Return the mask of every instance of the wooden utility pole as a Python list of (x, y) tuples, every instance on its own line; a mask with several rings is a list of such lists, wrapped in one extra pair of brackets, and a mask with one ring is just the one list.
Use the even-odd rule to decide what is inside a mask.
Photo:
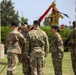
[(75, 22), (76, 20), (76, 0), (75, 1)]
[[(0, 13), (0, 58), (4, 58), (4, 44), (2, 44), (1, 39), (1, 12)], [(1, 11), (1, 9), (0, 10)]]

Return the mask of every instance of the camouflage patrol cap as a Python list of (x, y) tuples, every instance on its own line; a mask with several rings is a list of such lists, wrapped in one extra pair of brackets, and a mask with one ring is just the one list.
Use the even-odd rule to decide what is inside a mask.
[(40, 21), (36, 20), (34, 20), (33, 23), (35, 25), (39, 25), (40, 27)]
[(11, 23), (11, 26), (18, 26), (18, 23), (15, 21)]
[(59, 27), (54, 25), (55, 26), (51, 26), (52, 30), (54, 28), (56, 30), (58, 31), (56, 32), (60, 32), (60, 31)]
[(28, 23), (23, 21), (22, 23), (21, 21), (21, 25), (25, 25), (24, 24), (28, 25)]

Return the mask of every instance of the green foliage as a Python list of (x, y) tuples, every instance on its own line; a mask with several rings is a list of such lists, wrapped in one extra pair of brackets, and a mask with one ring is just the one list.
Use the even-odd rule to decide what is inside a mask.
[(45, 26), (51, 26), (51, 18), (45, 18), (44, 23), (43, 21), (44, 25)]
[(28, 22), (28, 19), (23, 17), (21, 17), (21, 22)]
[[(11, 27), (9, 26), (2, 26), (1, 29), (1, 41), (4, 45), (6, 50), (6, 38), (7, 34), (11, 31)], [(6, 52), (6, 51), (5, 50), (5, 52)]]
[(7, 35), (11, 30), (11, 28), (7, 26), (4, 27), (3, 25), (1, 28), (1, 39), (3, 44), (5, 44), (5, 40)]
[[(66, 29), (62, 29), (60, 32), (60, 36), (61, 35), (64, 42), (65, 42), (65, 41), (70, 33), (71, 33), (71, 29), (67, 28)], [(70, 47), (66, 46), (68, 47), (64, 47), (64, 51), (68, 52), (70, 49)]]
[(12, 3), (12, 0), (2, 0), (0, 4), (1, 8), (1, 23), (4, 27), (5, 26), (9, 25), (13, 20), (17, 20), (15, 21), (19, 22), (18, 10), (17, 12), (15, 12), (13, 4), (15, 3)]
[(71, 33), (71, 29), (67, 28), (66, 29), (62, 29), (61, 28), (60, 33), (62, 37), (63, 41), (65, 41), (70, 33)]
[(48, 35), (48, 39), (51, 47), (51, 28), (48, 26), (43, 27), (45, 26), (41, 26), (41, 29), (46, 32), (46, 34)]

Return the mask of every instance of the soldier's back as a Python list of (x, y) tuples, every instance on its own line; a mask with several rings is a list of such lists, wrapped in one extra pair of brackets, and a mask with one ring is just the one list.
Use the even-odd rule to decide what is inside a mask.
[(33, 30), (29, 32), (30, 37), (31, 39), (29, 40), (33, 41), (33, 43), (41, 45), (41, 44), (44, 45), (45, 37), (46, 37), (46, 33), (43, 31), (39, 29), (35, 29), (37, 30)]
[(42, 56), (42, 52), (44, 51), (45, 45), (45, 41), (47, 36), (45, 32), (40, 29), (33, 29), (35, 30), (31, 30), (29, 33), (30, 41), (31, 45), (31, 49), (32, 51), (30, 55), (33, 56), (31, 55), (35, 56), (39, 56), (37, 57)]

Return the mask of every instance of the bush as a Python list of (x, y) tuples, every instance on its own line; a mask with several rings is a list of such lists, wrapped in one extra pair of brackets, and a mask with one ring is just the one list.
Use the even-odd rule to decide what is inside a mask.
[(6, 52), (6, 38), (7, 34), (11, 31), (11, 27), (9, 26), (2, 26), (1, 29), (1, 42), (4, 44), (5, 48), (5, 54)]
[[(71, 33), (71, 29), (67, 28), (66, 29), (62, 29), (60, 33), (60, 34), (62, 37), (64, 43), (65, 41), (70, 33)], [(64, 51), (67, 52), (71, 49), (67, 46), (68, 47), (64, 47)]]
[[(43, 27), (45, 26), (41, 26), (41, 29), (46, 32), (46, 33), (48, 36), (48, 38), (50, 46), (51, 48), (51, 35), (52, 37), (51, 32), (51, 28), (48, 26)], [(51, 49), (50, 50), (51, 52)]]

